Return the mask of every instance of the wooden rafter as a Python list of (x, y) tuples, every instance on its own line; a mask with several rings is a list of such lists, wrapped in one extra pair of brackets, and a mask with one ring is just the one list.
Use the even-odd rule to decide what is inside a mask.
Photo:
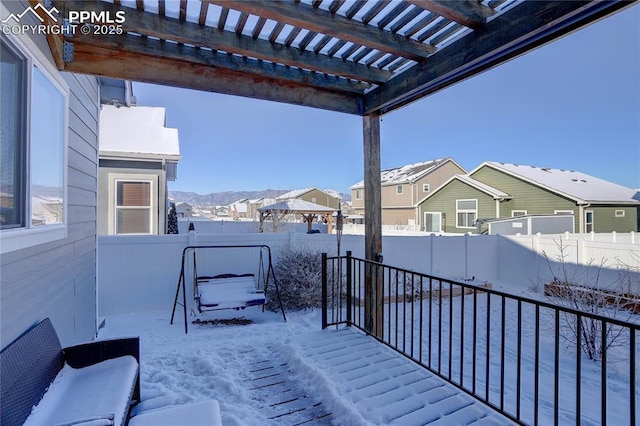
[(87, 35), (77, 34), (72, 38), (74, 46), (85, 45), (107, 49), (180, 61), (192, 64), (223, 68), (274, 80), (279, 79), (289, 83), (311, 86), (324, 90), (349, 93), (356, 95), (364, 92), (368, 85), (355, 81), (300, 69), (219, 52), (168, 42), (132, 35)]
[[(380, 111), (384, 113), (390, 111), (492, 67), (570, 32), (602, 16), (606, 16), (631, 4), (630, 2), (564, 1), (545, 2), (537, 1), (526, 1), (517, 7), (502, 14), (483, 26), (482, 30), (473, 31), (430, 57), (428, 63), (422, 63), (408, 69), (382, 87), (376, 88), (365, 95), (364, 112)], [(456, 55), (450, 52), (465, 52)]]
[(416, 6), (441, 16), (450, 20), (471, 28), (478, 28), (486, 23), (486, 19), (494, 14), (494, 10), (477, 1), (469, 0), (405, 0)]
[[(60, 69), (272, 100), (362, 115), (385, 113), (474, 75), (638, 2), (634, 0), (517, 1), (509, 0), (399, 0), (308, 1), (292, 0), (206, 0), (187, 16), (187, 1), (180, 0), (178, 13), (173, 18), (166, 15), (166, 1), (159, 0), (156, 14), (148, 1), (125, 2), (132, 7), (121, 6), (121, 1), (52, 0), (63, 18), (68, 10), (96, 11), (98, 16), (122, 10), (126, 15), (122, 35), (92, 37), (78, 33), (74, 36), (46, 35), (53, 58)], [(33, 6), (45, 0), (28, 0)]]
[(358, 97), (318, 89), (313, 87), (265, 78), (255, 78), (243, 73), (221, 68), (170, 59), (115, 50), (78, 43), (73, 50), (76, 60), (66, 64), (66, 71), (159, 84), (240, 96), (307, 106), (354, 114), (359, 114)]
[(329, 35), (355, 43), (419, 61), (427, 57), (436, 50), (431, 46), (386, 32), (382, 32), (377, 28), (331, 13), (322, 9), (315, 9), (309, 5), (284, 2), (234, 0), (204, 0), (209, 2), (247, 13), (268, 18), (319, 33)]
[(120, 8), (104, 2), (82, 2), (68, 0), (53, 2), (61, 8), (107, 11), (126, 10), (126, 21), (123, 25), (125, 30), (144, 35), (191, 45), (198, 47), (205, 47), (290, 66), (321, 72), (370, 83), (379, 84), (388, 80), (392, 76), (389, 72), (359, 64), (331, 58), (308, 51), (288, 48), (263, 40), (202, 26), (189, 22), (182, 22), (176, 19), (147, 12), (142, 12), (129, 8)]

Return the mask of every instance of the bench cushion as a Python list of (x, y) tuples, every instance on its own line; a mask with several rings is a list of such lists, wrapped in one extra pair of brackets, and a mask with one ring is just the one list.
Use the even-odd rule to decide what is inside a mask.
[(84, 368), (75, 369), (65, 365), (56, 377), (42, 399), (32, 411), (24, 425), (32, 425), (85, 424), (95, 426), (103, 424), (125, 425), (129, 404), (136, 382), (138, 374), (138, 364), (135, 358), (131, 356), (124, 356), (104, 361)]
[(264, 292), (257, 292), (256, 287), (255, 279), (252, 274), (251, 276), (241, 276), (222, 278), (212, 278), (205, 281), (201, 281), (198, 285), (198, 293), (201, 308), (225, 309), (249, 306), (262, 305), (266, 302)]
[(187, 425), (210, 426), (222, 426), (219, 404), (217, 400), (206, 400), (188, 404), (166, 407), (144, 413), (134, 417), (129, 421), (129, 426), (147, 426), (170, 425)]

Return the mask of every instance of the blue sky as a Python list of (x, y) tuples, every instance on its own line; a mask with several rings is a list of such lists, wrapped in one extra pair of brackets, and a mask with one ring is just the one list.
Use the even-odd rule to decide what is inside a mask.
[[(382, 117), (381, 128), (381, 164), (385, 168), (450, 156), (468, 171), (487, 160), (581, 171), (628, 187), (640, 188), (640, 6), (635, 6), (537, 50)], [(302, 107), (189, 90), (134, 83), (134, 91), (139, 105), (167, 107), (167, 126), (179, 129), (181, 155), (177, 181), (170, 183), (169, 189), (195, 192), (201, 194), (225, 191), (274, 189), (329, 188), (348, 193), (348, 188), (363, 178), (362, 121), (360, 117)]]

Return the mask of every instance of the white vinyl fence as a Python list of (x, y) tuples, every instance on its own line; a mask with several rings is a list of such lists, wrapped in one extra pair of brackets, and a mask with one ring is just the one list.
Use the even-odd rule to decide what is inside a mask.
[[(390, 265), (432, 275), (460, 280), (473, 278), (484, 281), (507, 283), (514, 286), (514, 291), (547, 282), (561, 273), (562, 265), (558, 260), (562, 255), (568, 275), (575, 277), (593, 277), (599, 272), (599, 286), (606, 288), (612, 282), (618, 281), (625, 270), (635, 271), (632, 281), (637, 285), (640, 281), (637, 273), (640, 269), (640, 242), (637, 235), (589, 234), (564, 234), (560, 235), (528, 236), (470, 235), (448, 236), (429, 235), (421, 236), (383, 236), (383, 263)], [(269, 245), (275, 264), (284, 250), (307, 250), (319, 253), (326, 252), (331, 256), (337, 253), (336, 236), (326, 234), (280, 233), (203, 234), (193, 232), (189, 234), (150, 236), (99, 236), (98, 241), (98, 308), (100, 316), (155, 311), (165, 312), (170, 316), (180, 272), (182, 250), (189, 245)], [(198, 272), (217, 273), (254, 270), (258, 261), (257, 252), (198, 253)], [(342, 235), (341, 254), (352, 251), (354, 257), (364, 257), (364, 237), (360, 235)], [(192, 300), (188, 282), (188, 302)], [(604, 262), (603, 268), (594, 268)]]

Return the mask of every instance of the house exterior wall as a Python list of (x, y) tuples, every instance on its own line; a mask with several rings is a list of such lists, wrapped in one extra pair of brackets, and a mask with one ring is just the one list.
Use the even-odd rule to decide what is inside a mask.
[(323, 191), (317, 189), (313, 189), (308, 192), (297, 198), (305, 201), (312, 202), (316, 204), (328, 207), (335, 209), (339, 209), (340, 203), (340, 199), (332, 196), (328, 194)]
[(403, 226), (408, 224), (415, 220), (415, 208), (411, 207), (406, 208), (386, 208), (382, 210), (382, 223), (385, 225), (394, 225)]
[[(66, 196), (67, 202), (66, 237), (61, 239), (2, 254), (0, 258), (0, 347), (5, 347), (29, 328), (47, 317), (51, 319), (64, 346), (93, 339), (96, 332), (96, 237), (99, 87), (96, 77), (56, 72), (44, 35), (28, 38), (20, 36), (31, 53), (38, 49), (41, 57), (47, 59), (50, 66), (46, 70), (61, 76), (69, 89), (69, 98)], [(4, 2), (0, 9), (3, 17), (8, 13), (21, 13), (29, 4), (25, 2)]]
[[(425, 212), (438, 213), (444, 213), (445, 217), (442, 219), (443, 227), (442, 231), (449, 233), (477, 233), (476, 227), (467, 228), (457, 227), (457, 223), (456, 200), (477, 200), (477, 214), (476, 218), (484, 218), (495, 217), (496, 209), (496, 201), (490, 196), (458, 180), (452, 180), (430, 197), (419, 204), (418, 210), (422, 219)], [(424, 225), (422, 222), (420, 229), (424, 231)]]
[(557, 211), (573, 211), (576, 219), (574, 222), (575, 227), (574, 232), (579, 232), (580, 228), (580, 210), (574, 201), (568, 199), (497, 170), (490, 167), (484, 166), (471, 175), (471, 177), (500, 190), (512, 196), (513, 198), (502, 203), (500, 207), (500, 218), (507, 218), (512, 216), (512, 211), (517, 210), (525, 210), (528, 215), (540, 215), (553, 214)]
[(113, 217), (115, 213), (109, 206), (109, 201), (114, 199), (115, 194), (110, 186), (111, 175), (136, 175), (153, 176), (157, 178), (158, 185), (156, 190), (157, 204), (153, 212), (154, 218), (153, 222), (155, 225), (153, 234), (164, 234), (166, 231), (168, 194), (166, 180), (166, 173), (162, 168), (162, 164), (157, 162), (135, 162), (108, 160), (100, 160), (98, 185), (98, 235), (109, 235), (109, 222), (114, 220)]
[[(591, 206), (585, 209), (593, 211), (594, 227), (593, 231), (598, 233), (605, 232), (623, 232), (638, 231), (637, 226), (637, 217), (638, 213), (637, 208), (633, 207), (607, 206)], [(616, 217), (616, 211), (623, 212), (624, 217)]]

